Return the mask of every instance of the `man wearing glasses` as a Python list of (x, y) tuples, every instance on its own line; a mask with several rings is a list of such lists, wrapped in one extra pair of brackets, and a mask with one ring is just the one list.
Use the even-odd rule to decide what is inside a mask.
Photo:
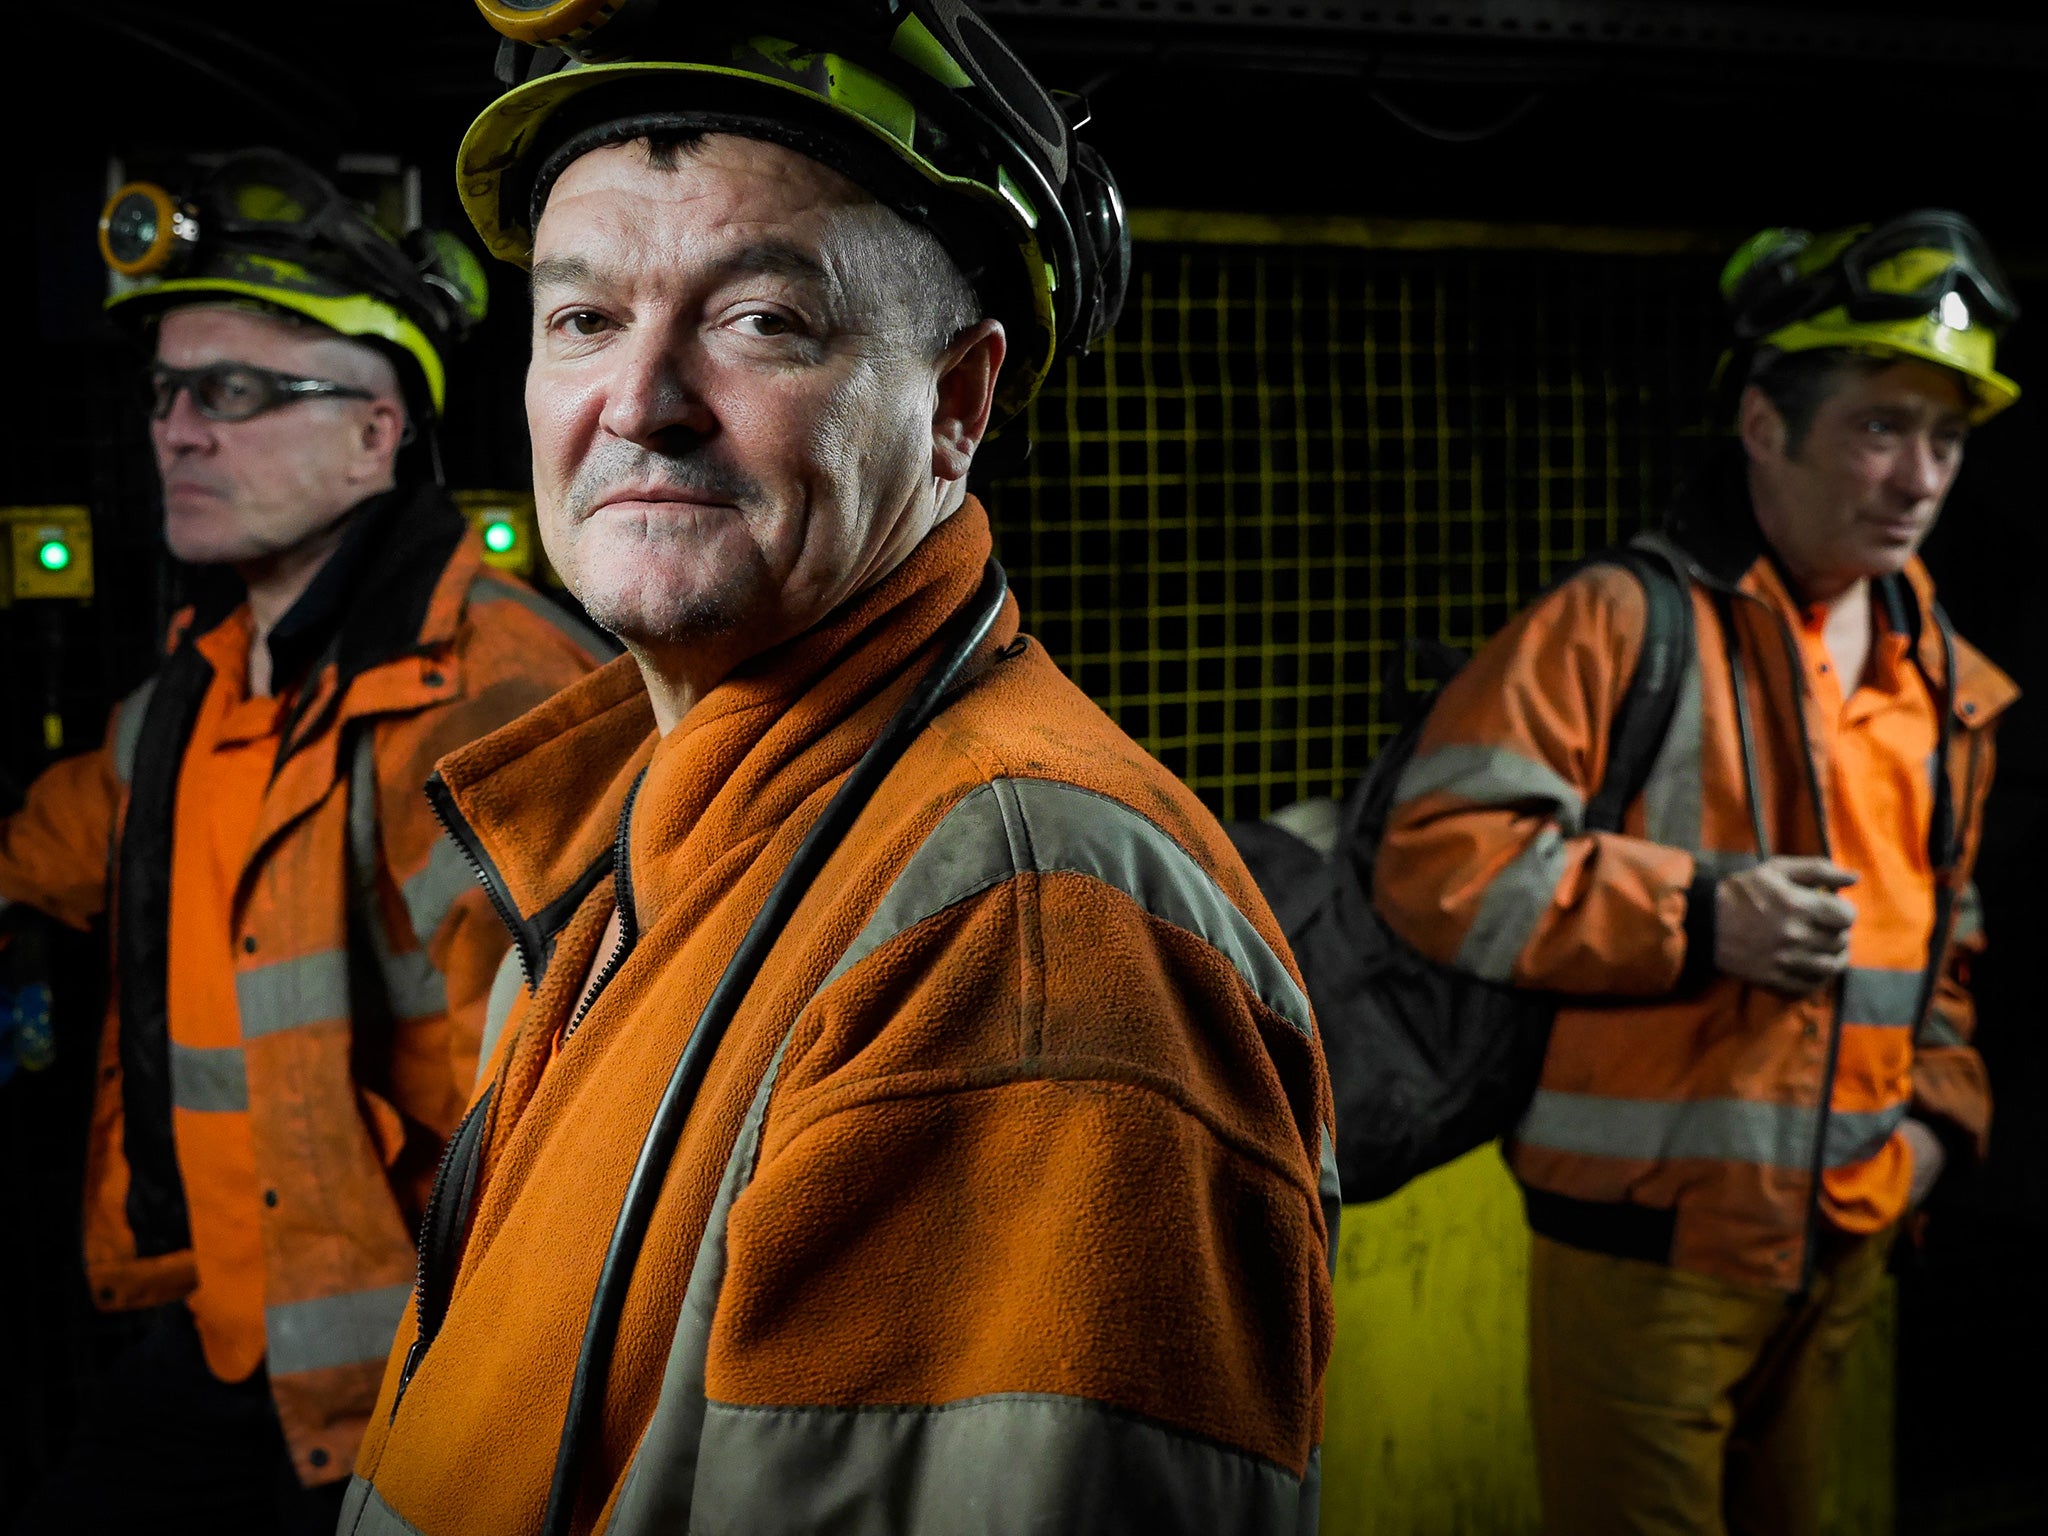
[(414, 1270), (413, 1234), (444, 1139), (460, 1117), (473, 1079), (489, 984), (509, 939), (419, 793), (436, 757), (505, 723), (588, 671), (606, 646), (513, 580), (489, 569), (440, 482), (432, 428), (445, 400), (444, 354), (482, 312), (482, 272), (457, 243), (425, 232), (396, 242), (304, 165), (264, 151), (227, 160), (187, 195), (138, 184), (117, 194), (101, 223), (102, 254), (125, 281), (109, 309), (154, 351), (143, 396), (163, 488), (167, 547), (198, 576), (155, 674), (116, 708), (102, 749), (52, 766), (0, 830), (0, 897), (75, 925), (110, 918), (113, 982), (88, 1153), (84, 1237), (95, 1304), (140, 1317), (133, 1339), (98, 1384), (73, 1444), (29, 1510), (23, 1529), (330, 1530)]

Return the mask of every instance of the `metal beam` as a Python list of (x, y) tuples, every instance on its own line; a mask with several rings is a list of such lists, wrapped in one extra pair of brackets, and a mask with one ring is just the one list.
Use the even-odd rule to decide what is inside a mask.
[(1034, 31), (1051, 24), (1083, 34), (1091, 21), (1175, 33), (1221, 29), (1285, 34), (1313, 33), (1436, 46), (1470, 44), (1571, 51), (1719, 54), (1912, 65), (1917, 69), (1968, 66), (2005, 72), (2048, 73), (2048, 27), (2038, 21), (2020, 22), (1928, 14), (1879, 16), (1733, 3), (1652, 3), (1648, 0), (977, 0), (977, 7), (1003, 31), (1022, 23)]

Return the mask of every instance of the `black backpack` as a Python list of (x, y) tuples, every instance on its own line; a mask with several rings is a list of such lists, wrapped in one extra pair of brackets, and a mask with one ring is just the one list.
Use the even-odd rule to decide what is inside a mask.
[[(1319, 1024), (1334, 1096), (1337, 1163), (1346, 1204), (1384, 1198), (1415, 1177), (1511, 1130), (1529, 1103), (1541, 1070), (1557, 1001), (1551, 996), (1479, 980), (1424, 958), (1395, 936), (1372, 906), (1373, 867), (1397, 784), (1414, 751), (1428, 711), (1418, 707), (1393, 742), (1376, 755), (1344, 799), (1335, 845), (1328, 856), (1271, 822), (1236, 823), (1227, 828), (1284, 930), (1307, 985)], [(1632, 572), (1644, 588), (1648, 606), (1644, 644), (1612, 727), (1607, 773), (1584, 815), (1588, 830), (1619, 830), (1626, 806), (1640, 793), (1667, 732), (1694, 641), (1687, 581), (1658, 551), (1632, 545), (1604, 552), (1579, 566), (1614, 564)]]

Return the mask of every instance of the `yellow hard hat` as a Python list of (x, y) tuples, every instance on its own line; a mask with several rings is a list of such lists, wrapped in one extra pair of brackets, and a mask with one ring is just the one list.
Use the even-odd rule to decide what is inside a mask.
[(133, 182), (114, 192), (99, 220), (99, 247), (108, 266), (126, 283), (107, 299), (108, 310), (124, 321), (146, 320), (174, 306), (216, 299), (260, 304), (298, 314), (349, 337), (382, 343), (417, 374), (419, 405), (438, 415), (445, 406), (445, 351), (484, 316), (488, 286), (481, 265), (462, 242), (446, 232), (423, 230), (395, 239), (347, 202), (332, 184), (301, 162), (273, 150), (251, 150), (229, 157), (184, 198), (152, 183)]
[(1074, 133), (1086, 115), (1077, 98), (1054, 99), (963, 0), (849, 0), (838, 8), (775, 0), (728, 5), (641, 0), (623, 9), (602, 0), (477, 0), (491, 25), (509, 39), (566, 52), (568, 65), (511, 89), (477, 117), (458, 150), (457, 191), (490, 252), (516, 264), (530, 262), (534, 225), (554, 178), (572, 158), (599, 145), (662, 130), (732, 133), (779, 143), (835, 169), (940, 240), (974, 281), (987, 312), (1005, 322), (1011, 348), (995, 393), (999, 420), (1021, 411), (1063, 350), (1083, 351), (1116, 320), (1130, 268), (1129, 239), (1117, 186), (1100, 157)]
[(1786, 353), (1831, 348), (1922, 359), (1955, 370), (1968, 380), (1976, 403), (1972, 420), (1986, 421), (2019, 398), (2019, 385), (1995, 369), (1996, 342), (2020, 314), (2011, 288), (1976, 227), (1960, 213), (1924, 209), (1878, 226), (1857, 226), (1819, 234), (1784, 227), (1763, 230), (1740, 247), (1724, 267), (1720, 285), (1734, 324), (1737, 350)]

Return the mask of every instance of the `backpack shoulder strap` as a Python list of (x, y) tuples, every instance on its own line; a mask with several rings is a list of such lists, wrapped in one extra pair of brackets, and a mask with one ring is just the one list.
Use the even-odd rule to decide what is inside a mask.
[(1688, 578), (1662, 552), (1636, 543), (1617, 547), (1593, 558), (1587, 564), (1613, 564), (1629, 571), (1643, 587), (1646, 603), (1644, 636), (1637, 662), (1611, 727), (1607, 768), (1601, 785), (1587, 806), (1585, 823), (1589, 830), (1614, 831), (1621, 826), (1626, 807), (1642, 790), (1670, 728), (1694, 642)]

